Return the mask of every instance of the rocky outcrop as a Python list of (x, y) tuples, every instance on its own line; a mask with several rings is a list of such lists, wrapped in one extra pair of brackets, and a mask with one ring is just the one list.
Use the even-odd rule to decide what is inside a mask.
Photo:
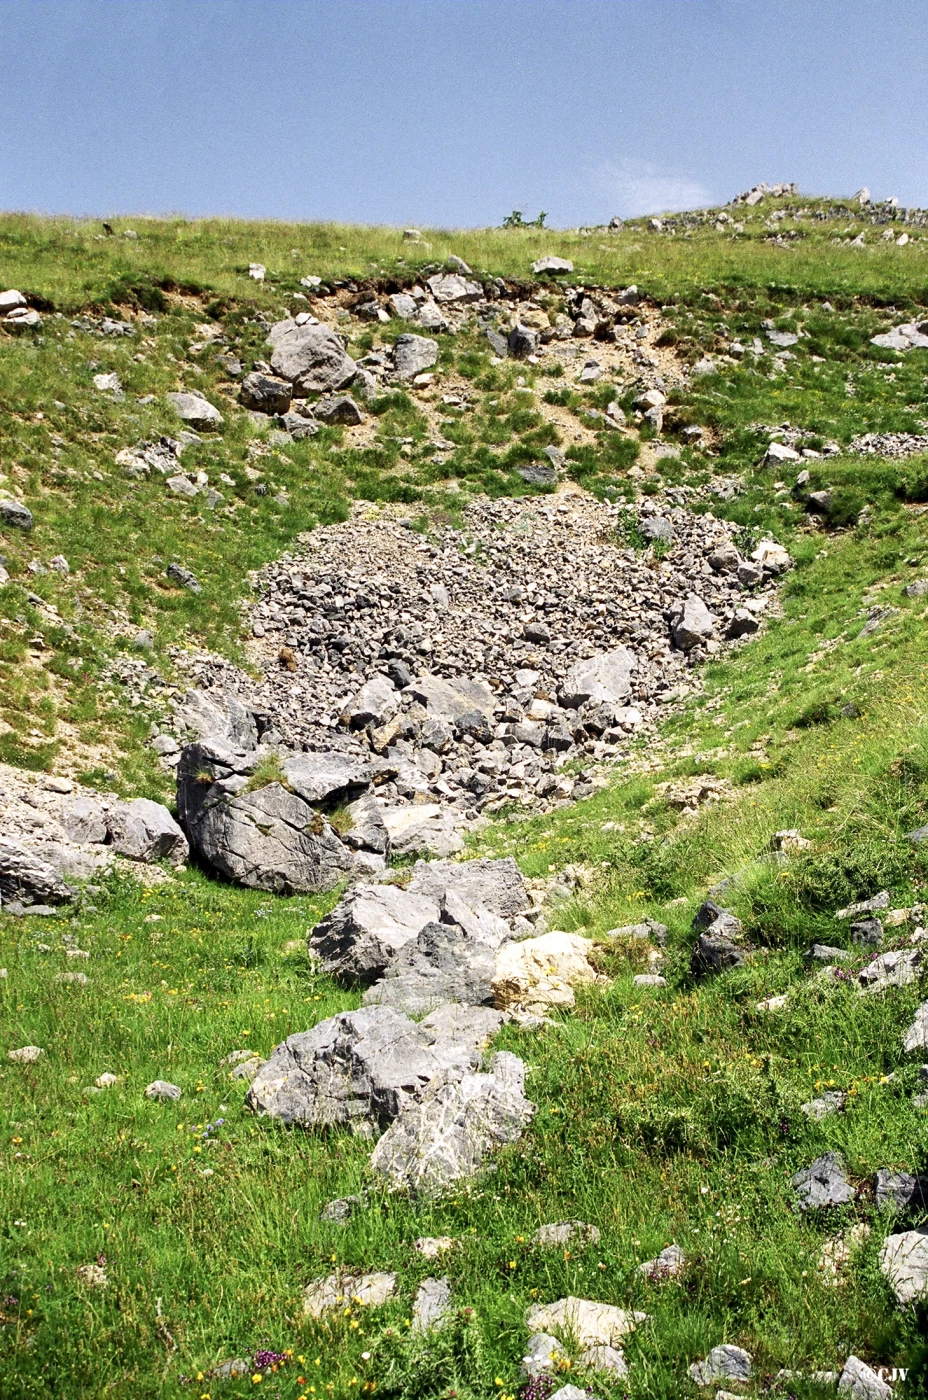
[(73, 898), (74, 892), (59, 875), (54, 867), (33, 852), (9, 842), (1, 842), (0, 847), (0, 900), (7, 903), (14, 901), (55, 905)]
[(333, 911), (316, 925), (309, 938), (310, 955), (318, 960), (324, 970), (345, 983), (367, 985), (383, 975), (388, 966), (404, 946), (417, 938), (420, 931), (439, 917), (439, 899), (415, 893), (395, 885), (385, 884), (376, 885), (359, 884), (343, 897)]
[(312, 1030), (291, 1036), (276, 1048), (254, 1078), (246, 1102), (255, 1112), (307, 1127), (343, 1125), (368, 1132), (378, 1131), (392, 1122), (407, 1103), (418, 1101), (431, 1081), (446, 1074), (473, 1070), (479, 1064), (482, 1047), (502, 1022), (498, 1013), (469, 1011), (455, 1015), (450, 1007), (416, 1024), (387, 1006), (373, 1006), (327, 1019)]
[(342, 389), (351, 384), (357, 373), (357, 366), (346, 350), (343, 340), (331, 329), (323, 325), (299, 324), (294, 320), (286, 320), (273, 325), (266, 343), (272, 347), (271, 367), (275, 374), (292, 385), (294, 396), (303, 397), (310, 393), (328, 393)]

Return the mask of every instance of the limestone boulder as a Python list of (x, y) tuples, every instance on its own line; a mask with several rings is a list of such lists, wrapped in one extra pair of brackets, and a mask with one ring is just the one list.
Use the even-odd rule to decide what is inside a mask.
[(575, 1002), (574, 986), (595, 982), (597, 975), (588, 958), (593, 946), (592, 941), (575, 934), (554, 931), (536, 937), (504, 944), (497, 954), (492, 986), (495, 1005), (501, 1009), (517, 1008), (535, 1014), (541, 1014), (552, 1008), (573, 1006)]
[(469, 1178), (479, 1172), (492, 1152), (518, 1139), (530, 1122), (536, 1108), (524, 1095), (524, 1065), (518, 1057), (502, 1051), (493, 1056), (487, 1072), (450, 1073), (429, 1083), (416, 1101), (407, 1102), (399, 1115), (377, 1143), (371, 1158), (371, 1166), (393, 1185), (423, 1196), (436, 1196), (462, 1178)]
[(304, 397), (310, 393), (328, 393), (345, 388), (353, 381), (357, 372), (357, 366), (346, 350), (342, 340), (333, 330), (323, 325), (297, 325), (295, 321), (286, 320), (271, 327), (267, 343), (273, 347), (270, 363), (274, 374), (291, 383), (295, 397)]

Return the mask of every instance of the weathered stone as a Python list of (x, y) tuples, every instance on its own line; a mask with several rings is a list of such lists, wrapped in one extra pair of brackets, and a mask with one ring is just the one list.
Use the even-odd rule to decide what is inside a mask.
[(292, 394), (292, 387), (289, 380), (267, 375), (258, 371), (254, 371), (243, 378), (240, 391), (240, 401), (245, 408), (267, 414), (285, 414), (289, 411)]
[(433, 339), (408, 333), (404, 333), (395, 340), (393, 354), (393, 372), (400, 381), (408, 381), (437, 363), (439, 352), (438, 343)]
[(454, 723), (467, 713), (477, 712), (488, 718), (493, 716), (495, 705), (495, 696), (485, 683), (461, 677), (447, 678), (426, 674), (417, 678), (413, 684), (414, 699), (426, 707), (432, 717)]
[(32, 851), (8, 842), (0, 842), (0, 899), (7, 902), (17, 900), (55, 905), (72, 899), (75, 893), (64, 881), (53, 866)]
[(164, 1080), (155, 1080), (146, 1087), (145, 1092), (147, 1098), (156, 1100), (173, 1101), (179, 1100), (182, 1095), (182, 1091), (180, 1087)]
[(390, 836), (383, 818), (382, 810), (370, 793), (366, 793), (345, 807), (345, 816), (350, 825), (340, 830), (340, 836), (345, 845), (354, 850), (365, 850), (389, 858), (391, 851)]
[(353, 728), (361, 728), (371, 725), (382, 725), (396, 713), (399, 705), (399, 697), (392, 681), (385, 675), (378, 673), (365, 683), (349, 703), (345, 712), (348, 720)]
[(181, 420), (197, 431), (206, 431), (220, 427), (224, 421), (220, 412), (200, 394), (186, 392), (167, 393), (166, 398)]
[(382, 976), (401, 948), (418, 937), (419, 932), (428, 924), (438, 920), (440, 908), (438, 896), (428, 897), (394, 885), (356, 885), (314, 929), (309, 937), (309, 950), (320, 962), (325, 971), (343, 981), (365, 985)]
[(45, 1052), (42, 1048), (30, 1045), (18, 1048), (7, 1052), (7, 1058), (11, 1061), (18, 1063), (33, 1064), (37, 1062)]
[(489, 1073), (452, 1073), (430, 1082), (417, 1102), (409, 1102), (377, 1144), (371, 1158), (371, 1166), (395, 1184), (422, 1195), (436, 1195), (457, 1180), (477, 1174), (492, 1151), (519, 1138), (536, 1109), (524, 1096), (524, 1065), (516, 1056), (501, 1051), (491, 1058)]
[(692, 951), (690, 969), (693, 976), (699, 977), (707, 974), (741, 966), (744, 961), (744, 953), (725, 932), (715, 933), (712, 928), (706, 932), (700, 934)]
[(855, 1356), (850, 1356), (845, 1363), (838, 1381), (838, 1394), (851, 1396), (855, 1400), (892, 1400), (893, 1390), (874, 1370)]
[(20, 529), (29, 532), (33, 526), (33, 517), (31, 511), (22, 503), (8, 499), (0, 500), (0, 522), (9, 527)]
[(685, 1263), (684, 1251), (677, 1244), (672, 1244), (660, 1252), (656, 1258), (645, 1262), (638, 1266), (640, 1274), (654, 1282), (660, 1282), (677, 1275), (683, 1270)]
[(162, 804), (143, 798), (138, 798), (115, 808), (108, 816), (107, 826), (115, 852), (130, 859), (146, 863), (164, 859), (174, 866), (183, 866), (189, 855), (188, 843), (181, 828)]
[(875, 1179), (875, 1196), (878, 1209), (899, 1211), (928, 1209), (928, 1174), (915, 1174), (904, 1172), (895, 1172), (884, 1168), (877, 1171)]
[(369, 1308), (380, 1306), (392, 1297), (396, 1288), (397, 1275), (393, 1273), (379, 1272), (367, 1274), (353, 1274), (343, 1271), (324, 1278), (316, 1279), (303, 1290), (303, 1311), (305, 1315), (320, 1319), (326, 1312), (356, 1304)]
[(278, 322), (272, 327), (267, 343), (274, 347), (270, 362), (274, 373), (291, 382), (296, 396), (304, 396), (309, 393), (330, 393), (347, 387), (353, 380), (357, 372), (357, 366), (346, 350), (340, 337), (325, 325), (297, 325), (295, 321)]
[(879, 991), (891, 986), (906, 986), (918, 980), (923, 969), (924, 956), (920, 949), (896, 949), (877, 957), (858, 973), (858, 980), (867, 991)]
[(245, 1102), (257, 1113), (311, 1128), (342, 1124), (370, 1132), (393, 1121), (405, 1106), (419, 1100), (430, 1081), (449, 1072), (467, 1072), (477, 1066), (487, 1030), (480, 1016), (469, 1010), (466, 1025), (446, 1016), (434, 1022), (427, 1017), (417, 1025), (387, 1006), (374, 1006), (328, 1018), (310, 1031), (293, 1035), (276, 1047), (253, 1082)]
[(687, 651), (712, 637), (717, 619), (711, 613), (702, 599), (694, 594), (686, 599), (680, 616), (673, 628), (673, 641), (682, 650)]
[(510, 356), (517, 359), (525, 359), (536, 354), (539, 344), (539, 332), (519, 322), (510, 330), (507, 340), (507, 349)]
[(313, 410), (315, 418), (319, 421), (328, 425), (358, 426), (364, 421), (364, 415), (355, 400), (349, 395), (340, 395), (319, 400), (314, 406)]
[(883, 1243), (880, 1253), (880, 1267), (891, 1286), (899, 1303), (904, 1306), (928, 1297), (928, 1226), (921, 1227), (890, 1236)]
[(533, 1332), (549, 1332), (571, 1337), (579, 1346), (614, 1345), (633, 1331), (638, 1323), (646, 1321), (648, 1315), (639, 1311), (626, 1311), (615, 1306), (569, 1296), (550, 1304), (536, 1304), (527, 1309), (526, 1326)]
[(275, 781), (250, 791), (247, 773), (254, 763), (245, 756), (204, 742), (185, 747), (178, 766), (178, 812), (192, 847), (200, 857), (229, 878), (250, 887), (281, 893), (321, 892), (333, 887), (354, 864), (354, 857), (321, 814), (296, 789), (316, 793), (321, 785), (316, 755), (297, 755), (284, 766), (291, 792)]
[(856, 1190), (848, 1180), (844, 1161), (839, 1153), (829, 1152), (814, 1161), (809, 1167), (802, 1169), (792, 1177), (791, 1183), (797, 1197), (798, 1208), (802, 1211), (847, 1203), (856, 1198)]
[(917, 1009), (913, 1022), (903, 1036), (903, 1047), (907, 1054), (919, 1050), (928, 1049), (928, 1000)]
[(436, 803), (416, 804), (382, 808), (382, 816), (391, 841), (391, 848), (397, 854), (428, 854), (440, 857), (448, 857), (464, 849), (464, 842), (459, 829), (459, 822), (451, 811)]
[(452, 1250), (456, 1246), (456, 1241), (453, 1237), (445, 1236), (437, 1237), (418, 1237), (414, 1242), (414, 1249), (426, 1259), (433, 1260)]
[[(600, 1372), (611, 1378), (620, 1379), (628, 1376), (628, 1367), (622, 1351), (612, 1346), (603, 1344), (586, 1348), (577, 1356), (578, 1365), (589, 1370)], [(588, 1392), (580, 1393), (588, 1398)]]
[(574, 664), (567, 673), (560, 691), (561, 704), (569, 708), (577, 708), (586, 704), (615, 704), (625, 699), (631, 690), (632, 676), (637, 666), (637, 660), (633, 652), (623, 646), (609, 652), (600, 654)]
[(543, 1331), (532, 1335), (529, 1339), (525, 1353), (521, 1359), (521, 1370), (523, 1375), (530, 1379), (553, 1373), (561, 1362), (568, 1360), (562, 1343), (555, 1337)]
[(372, 771), (369, 765), (355, 757), (334, 750), (297, 753), (287, 757), (281, 765), (287, 788), (307, 803), (348, 800), (359, 794), (371, 782)]
[(723, 1344), (712, 1349), (704, 1360), (689, 1366), (688, 1372), (692, 1380), (700, 1387), (709, 1386), (724, 1381), (736, 1381), (744, 1383), (750, 1380), (752, 1372), (752, 1357), (744, 1349), (731, 1344)]
[(446, 1318), (450, 1310), (451, 1298), (451, 1287), (447, 1276), (436, 1279), (430, 1278), (423, 1280), (419, 1286), (413, 1306), (411, 1332), (422, 1333), (438, 1329)]
[(473, 909), (482, 907), (508, 921), (529, 910), (531, 903), (527, 888), (513, 857), (496, 860), (481, 858), (459, 863), (447, 861), (417, 862), (408, 892), (439, 901), (451, 891)]
[(390, 962), (383, 977), (364, 993), (364, 1003), (389, 1005), (409, 1015), (418, 1015), (448, 1003), (458, 1003), (468, 1006), (491, 1005), (494, 995), (492, 981), (495, 969), (494, 951), (487, 944), (468, 939), (461, 928), (453, 924), (427, 923), (414, 940), (409, 940)]
[(555, 256), (549, 255), (536, 260), (532, 265), (532, 270), (535, 274), (564, 272), (569, 273), (574, 271), (574, 265), (570, 260)]
[(574, 1242), (578, 1247), (598, 1243), (601, 1238), (599, 1228), (581, 1221), (574, 1220), (540, 1226), (531, 1237), (531, 1243), (546, 1247), (556, 1247), (561, 1248)]
[(393, 317), (411, 322), (417, 318), (418, 304), (414, 298), (406, 293), (396, 293), (387, 298)]
[(592, 941), (575, 934), (553, 931), (538, 937), (506, 943), (498, 951), (492, 985), (495, 1005), (501, 1009), (516, 1007), (531, 1013), (543, 1013), (553, 1007), (569, 1007), (575, 1004), (574, 986), (596, 981), (596, 973), (588, 958), (593, 946)]

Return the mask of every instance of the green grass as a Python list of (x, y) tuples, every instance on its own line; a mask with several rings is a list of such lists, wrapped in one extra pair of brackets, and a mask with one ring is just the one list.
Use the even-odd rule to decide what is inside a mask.
[[(264, 1055), (280, 1040), (358, 1002), (308, 963), (304, 935), (333, 901), (250, 894), (193, 870), (165, 881), (105, 881), (76, 914), (50, 920), (0, 918), (0, 1002), (6, 1048), (35, 1043), (47, 1052), (34, 1067), (2, 1061), (5, 1168), (0, 1181), (0, 1395), (14, 1397), (353, 1397), (478, 1400), (518, 1394), (528, 1305), (572, 1294), (641, 1309), (651, 1316), (627, 1342), (628, 1382), (564, 1372), (606, 1400), (696, 1396), (685, 1367), (723, 1340), (753, 1352), (758, 1392), (777, 1369), (833, 1369), (852, 1351), (876, 1365), (915, 1367), (924, 1318), (896, 1309), (877, 1265), (880, 1240), (893, 1228), (864, 1188), (854, 1206), (810, 1219), (792, 1211), (789, 1176), (824, 1150), (841, 1149), (863, 1187), (879, 1166), (928, 1169), (928, 1114), (912, 1107), (918, 1067), (900, 1044), (925, 983), (874, 997), (817, 978), (802, 955), (812, 941), (845, 942), (835, 909), (887, 887), (899, 906), (925, 898), (926, 860), (904, 835), (928, 820), (925, 600), (905, 598), (904, 584), (927, 574), (926, 458), (810, 460), (811, 486), (834, 491), (832, 519), (810, 524), (791, 468), (763, 468), (767, 426), (785, 421), (844, 447), (859, 431), (917, 430), (924, 403), (925, 354), (898, 357), (869, 346), (870, 335), (928, 298), (924, 243), (854, 249), (830, 240), (859, 221), (783, 221), (807, 236), (782, 249), (768, 242), (763, 210), (745, 213), (745, 234), (652, 235), (639, 226), (587, 237), (525, 230), (429, 234), (428, 253), (385, 229), (137, 221), (138, 241), (96, 238), (96, 225), (9, 215), (0, 220), (4, 278), (67, 312), (140, 302), (159, 316), (146, 341), (91, 338), (48, 312), (42, 340), (0, 339), (0, 404), (6, 416), (0, 469), (36, 512), (35, 531), (2, 538), (13, 582), (0, 591), (0, 760), (52, 768), (77, 735), (90, 773), (111, 766), (123, 791), (162, 793), (166, 780), (143, 741), (165, 701), (160, 688), (130, 714), (111, 668), (143, 625), (154, 633), (153, 664), (172, 681), (171, 644), (202, 645), (239, 658), (248, 572), (285, 550), (298, 532), (345, 516), (352, 499), (407, 501), (422, 531), (439, 511), (456, 518), (471, 493), (523, 494), (515, 467), (541, 454), (545, 391), (573, 409), (603, 405), (605, 385), (584, 396), (527, 365), (492, 366), (475, 333), (441, 338), (443, 362), (474, 390), (474, 409), (447, 413), (448, 462), (433, 464), (421, 401), (393, 392), (377, 402), (374, 446), (347, 450), (339, 429), (282, 448), (226, 404), (212, 359), (188, 353), (197, 325), (212, 318), (248, 367), (262, 352), (254, 311), (280, 314), (302, 275), (397, 277), (453, 251), (493, 274), (522, 277), (540, 251), (572, 256), (586, 280), (636, 281), (658, 299), (683, 360), (761, 335), (764, 319), (809, 331), (780, 374), (763, 358), (730, 365), (670, 401), (667, 440), (695, 421), (711, 443), (656, 463), (663, 481), (693, 487), (738, 474), (741, 495), (696, 503), (737, 524), (743, 548), (772, 533), (797, 559), (782, 589), (782, 611), (756, 640), (706, 667), (703, 690), (666, 717), (593, 798), (540, 818), (508, 813), (474, 840), (471, 854), (515, 855), (528, 877), (582, 867), (587, 881), (557, 911), (557, 925), (593, 936), (608, 983), (583, 992), (573, 1013), (534, 1033), (507, 1026), (496, 1042), (524, 1058), (537, 1119), (490, 1173), (436, 1203), (381, 1192), (367, 1175), (369, 1145), (342, 1132), (313, 1135), (250, 1117), (224, 1057), (246, 1047)], [(174, 428), (159, 395), (195, 383), (224, 407), (226, 428), (183, 456), (223, 492), (234, 515), (168, 496), (160, 479), (130, 482), (112, 462), (119, 448)], [(743, 968), (699, 985), (689, 978), (690, 918), (709, 887), (732, 876), (726, 896), (757, 952)], [(323, 1325), (302, 1317), (301, 1289), (340, 1264), (398, 1272), (398, 1298), (373, 1314), (354, 1308)], [(568, 454), (570, 475), (599, 494), (632, 495), (639, 438), (604, 433)], [(633, 987), (642, 950), (602, 939), (606, 930), (650, 916), (669, 926), (665, 991)], [(421, 1278), (447, 1272), (461, 1314), (428, 1348), (408, 1334), (411, 1301)], [(824, 1240), (858, 1219), (874, 1227), (840, 1290), (824, 1286), (816, 1263)], [(729, 799), (682, 818), (657, 787), (708, 772), (728, 782)], [(600, 1244), (547, 1252), (529, 1242), (539, 1224), (574, 1217), (598, 1225)], [(290, 1356), (262, 1381), (210, 1379), (215, 1366), (265, 1347)], [(689, 1259), (680, 1281), (647, 1285), (636, 1266), (676, 1240)], [(370, 1204), (341, 1227), (318, 1221), (324, 1203), (371, 1186)], [(826, 1086), (848, 1091), (847, 1111), (814, 1125), (799, 1107)], [(769, 860), (771, 834), (795, 826), (813, 845), (782, 866)], [(430, 1265), (411, 1248), (419, 1234), (457, 1238), (455, 1252)], [(116, 370), (129, 391), (119, 403), (93, 393), (91, 374)], [(172, 558), (195, 570), (203, 594), (183, 593), (163, 577)], [(179, 1103), (147, 1101), (144, 1087), (158, 1077), (183, 1087)], [(29, 574), (29, 559), (66, 554), (73, 574)], [(110, 1282), (93, 1290), (76, 1273), (101, 1255)], [(858, 635), (872, 606), (896, 609), (869, 638)], [(758, 1012), (757, 1001), (789, 993), (787, 1011)], [(91, 953), (87, 962), (66, 958), (62, 932)], [(266, 262), (269, 283), (248, 284), (245, 267)], [(76, 966), (91, 978), (87, 987), (55, 981)], [(119, 1076), (112, 1088), (87, 1093), (104, 1071)], [(251, 466), (262, 468), (269, 492), (255, 495)], [(789, 1393), (812, 1398), (823, 1390), (794, 1380)]]

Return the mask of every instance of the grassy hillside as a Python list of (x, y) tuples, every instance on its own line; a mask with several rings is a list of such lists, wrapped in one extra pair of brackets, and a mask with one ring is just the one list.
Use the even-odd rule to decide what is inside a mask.
[[(824, 979), (804, 955), (812, 942), (847, 944), (837, 909), (887, 888), (894, 908), (924, 900), (928, 856), (905, 835), (928, 820), (927, 602), (902, 590), (928, 574), (928, 456), (863, 457), (848, 448), (864, 432), (923, 432), (928, 353), (881, 351), (869, 338), (928, 306), (928, 240), (897, 248), (854, 211), (770, 222), (767, 207), (743, 211), (743, 235), (700, 222), (689, 237), (630, 224), (618, 233), (424, 232), (426, 251), (389, 230), (115, 220), (112, 239), (95, 226), (9, 215), (0, 220), (0, 281), (46, 300), (42, 337), (0, 337), (0, 471), (37, 517), (33, 532), (2, 535), (11, 582), (0, 589), (0, 758), (28, 767), (114, 773), (124, 791), (163, 792), (165, 777), (142, 742), (164, 701), (161, 689), (130, 711), (111, 669), (143, 626), (155, 637), (149, 661), (170, 682), (175, 644), (241, 655), (247, 575), (316, 523), (343, 517), (352, 499), (409, 501), (411, 513), (454, 512), (469, 493), (527, 491), (514, 469), (556, 438), (550, 408), (578, 427), (580, 445), (560, 430), (575, 482), (606, 495), (743, 477), (743, 492), (710, 508), (739, 524), (743, 546), (772, 533), (796, 558), (776, 617), (757, 640), (706, 669), (704, 689), (624, 763), (605, 792), (545, 817), (501, 820), (480, 834), (470, 854), (515, 854), (525, 874), (565, 881), (557, 926), (595, 935), (607, 984), (583, 992), (574, 1012), (535, 1032), (508, 1026), (496, 1042), (526, 1060), (536, 1123), (488, 1176), (436, 1203), (380, 1195), (343, 1226), (319, 1222), (322, 1205), (365, 1187), (368, 1145), (341, 1132), (318, 1138), (249, 1117), (224, 1057), (243, 1047), (260, 1051), (358, 1001), (309, 967), (304, 933), (333, 901), (271, 898), (224, 886), (195, 870), (162, 882), (106, 882), (70, 924), (0, 918), (0, 998), (7, 1046), (45, 1046), (36, 1066), (2, 1063), (5, 1130), (0, 1396), (389, 1397), (472, 1400), (520, 1394), (527, 1306), (571, 1294), (640, 1309), (650, 1316), (626, 1342), (629, 1379), (612, 1384), (565, 1364), (564, 1376), (604, 1399), (697, 1396), (685, 1368), (723, 1340), (747, 1347), (756, 1361), (750, 1395), (769, 1391), (780, 1368), (803, 1373), (779, 1393), (812, 1398), (834, 1392), (807, 1378), (851, 1355), (912, 1373), (897, 1395), (925, 1394), (924, 1315), (898, 1309), (878, 1268), (879, 1244), (895, 1223), (876, 1210), (870, 1183), (877, 1167), (928, 1171), (928, 1112), (911, 1101), (928, 1087), (900, 1044), (926, 983), (861, 996), (851, 978), (871, 953), (853, 948), (847, 977)], [(234, 409), (216, 353), (236, 353), (246, 368), (264, 353), (255, 315), (280, 316), (305, 277), (403, 279), (452, 252), (493, 276), (528, 278), (531, 258), (550, 251), (575, 260), (574, 282), (639, 283), (661, 321), (663, 347), (690, 365), (710, 353), (719, 370), (672, 396), (665, 437), (681, 454), (663, 457), (643, 428), (617, 438), (585, 417), (605, 396), (513, 362), (496, 365), (475, 331), (442, 338), (439, 388), (382, 396), (369, 443), (352, 447), (341, 428), (283, 445)], [(119, 449), (176, 428), (160, 395), (196, 384), (224, 410), (225, 429), (184, 454), (226, 498), (212, 511), (125, 476), (113, 460)], [(756, 952), (745, 966), (699, 984), (689, 976), (690, 918), (710, 887), (733, 877), (722, 901), (740, 916)], [(301, 1316), (301, 1288), (342, 1263), (398, 1272), (399, 1301), (320, 1324)], [(840, 1148), (861, 1191), (855, 1205), (804, 1218), (793, 1211), (789, 1176), (825, 1150)], [(807, 515), (793, 465), (763, 466), (769, 430), (788, 420), (814, 451), (834, 440), (842, 453), (802, 463), (832, 498), (824, 518)], [(408, 1332), (411, 1300), (421, 1277), (447, 1272), (462, 1312), (428, 1349)], [(666, 989), (633, 987), (642, 953), (602, 935), (648, 916), (667, 924)], [(600, 1243), (554, 1252), (529, 1243), (539, 1224), (568, 1218), (597, 1224)], [(819, 1264), (823, 1243), (857, 1222), (872, 1227), (835, 1288)], [(649, 1284), (636, 1267), (675, 1241), (687, 1255), (680, 1278)], [(720, 780), (722, 799), (681, 814), (673, 790), (700, 777)], [(116, 310), (134, 321), (134, 338), (100, 337), (69, 322)], [(846, 1110), (814, 1123), (800, 1106), (830, 1087), (848, 1093)], [(70, 969), (61, 929), (89, 951), (87, 987), (55, 980)], [(411, 1246), (419, 1235), (455, 1237), (455, 1251), (430, 1265)], [(356, 355), (401, 331), (346, 323)], [(793, 827), (810, 843), (783, 862), (771, 858), (771, 837)], [(163, 571), (174, 558), (197, 573), (202, 595), (172, 587)], [(775, 367), (766, 323), (804, 334)], [(449, 384), (470, 386), (472, 411), (442, 411), (438, 396)], [(183, 1086), (179, 1103), (150, 1103), (142, 1090), (155, 1077)], [(430, 444), (438, 411), (453, 449), (438, 467)], [(98, 372), (119, 374), (122, 400), (92, 389)], [(759, 336), (765, 352), (738, 360), (728, 349)], [(109, 1281), (95, 1289), (76, 1270), (96, 1261)], [(72, 574), (27, 570), (62, 553)], [(249, 1362), (240, 1379), (214, 1374), (231, 1357)], [(913, 927), (900, 923), (884, 946), (907, 946)], [(251, 261), (267, 264), (264, 285), (246, 278)], [(690, 425), (704, 428), (700, 447), (683, 445)]]

